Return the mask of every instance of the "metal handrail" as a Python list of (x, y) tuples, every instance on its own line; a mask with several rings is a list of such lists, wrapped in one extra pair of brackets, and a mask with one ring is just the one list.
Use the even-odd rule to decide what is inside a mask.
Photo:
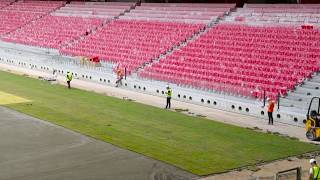
[(284, 173), (292, 171), (296, 171), (297, 173), (296, 180), (301, 180), (302, 176), (301, 178), (302, 174), (302, 170), (301, 167), (297, 167), (295, 168), (294, 168), (282, 171), (277, 172), (274, 178), (274, 180), (279, 180), (279, 175)]

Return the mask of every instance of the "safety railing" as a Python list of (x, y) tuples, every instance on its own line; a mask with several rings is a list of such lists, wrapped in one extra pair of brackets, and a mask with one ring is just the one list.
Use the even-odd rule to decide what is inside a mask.
[(282, 171), (277, 172), (274, 177), (274, 180), (281, 180), (294, 179), (296, 176), (296, 180), (301, 180), (302, 178), (302, 171), (301, 167), (298, 167), (294, 168)]

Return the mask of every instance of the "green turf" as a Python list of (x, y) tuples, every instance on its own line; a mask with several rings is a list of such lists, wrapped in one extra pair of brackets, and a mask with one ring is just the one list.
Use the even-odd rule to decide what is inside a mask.
[(0, 90), (9, 93), (31, 100), (33, 104), (27, 103), (14, 104), (6, 105), (11, 108), (65, 127), (102, 140), (174, 165), (196, 174), (201, 175), (216, 173), (262, 161), (267, 161), (311, 151), (320, 150), (318, 146), (292, 140), (274, 135), (256, 132), (251, 130), (212, 121), (206, 119), (187, 116), (180, 113), (165, 110), (137, 103), (100, 95), (95, 93), (75, 89), (69, 90), (61, 85), (51, 85), (46, 82), (15, 75), (0, 71)]

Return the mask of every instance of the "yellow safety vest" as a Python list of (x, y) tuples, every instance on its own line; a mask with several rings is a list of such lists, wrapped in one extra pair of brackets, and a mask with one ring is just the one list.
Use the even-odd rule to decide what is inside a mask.
[(171, 99), (172, 94), (172, 90), (170, 89), (168, 89), (167, 93), (167, 97), (170, 97)]
[(313, 180), (320, 180), (320, 173), (319, 175), (320, 171), (320, 167), (318, 166), (314, 166), (313, 169)]
[(73, 77), (72, 78), (72, 73), (68, 73), (67, 76), (67, 81), (71, 81)]

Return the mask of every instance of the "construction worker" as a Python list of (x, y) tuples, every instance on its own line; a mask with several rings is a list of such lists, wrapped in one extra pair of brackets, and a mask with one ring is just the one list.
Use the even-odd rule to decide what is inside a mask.
[(170, 110), (171, 106), (171, 101), (172, 93), (172, 89), (167, 85), (166, 87), (167, 91), (166, 92), (167, 98), (166, 109), (169, 108)]
[(275, 103), (272, 99), (268, 98), (267, 101), (268, 99), (268, 115), (269, 123), (267, 124), (273, 125), (273, 114)]
[(54, 69), (53, 70), (52, 80), (55, 81), (57, 80), (57, 75), (58, 77), (57, 71), (58, 70)]
[(309, 171), (309, 180), (320, 180), (320, 168), (317, 164), (315, 159), (310, 159), (310, 165), (312, 166)]
[(117, 76), (116, 87), (119, 87), (119, 85), (122, 86), (122, 81), (124, 77), (124, 71), (120, 66), (117, 70)]
[(70, 84), (73, 78), (73, 74), (71, 72), (67, 72), (67, 76), (66, 77), (69, 90), (71, 87), (71, 85)]

